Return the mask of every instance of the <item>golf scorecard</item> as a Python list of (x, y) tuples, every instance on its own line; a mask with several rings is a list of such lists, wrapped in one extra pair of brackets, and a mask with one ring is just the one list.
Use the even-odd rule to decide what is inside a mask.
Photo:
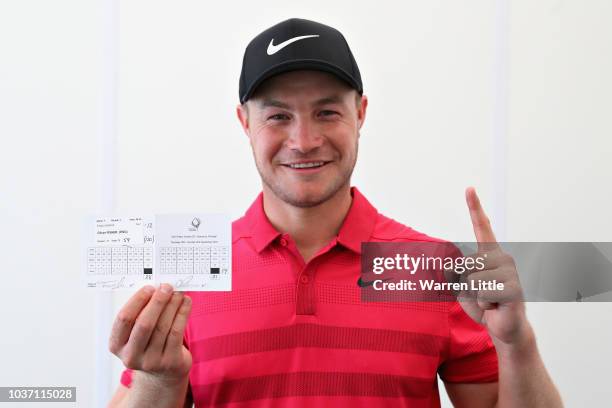
[(95, 216), (87, 217), (83, 224), (82, 273), (83, 285), (88, 288), (104, 290), (137, 289), (145, 284), (158, 285), (162, 283), (170, 283), (176, 290), (195, 291), (231, 291), (231, 223), (228, 216), (220, 214), (198, 214), (169, 214), (146, 216)]

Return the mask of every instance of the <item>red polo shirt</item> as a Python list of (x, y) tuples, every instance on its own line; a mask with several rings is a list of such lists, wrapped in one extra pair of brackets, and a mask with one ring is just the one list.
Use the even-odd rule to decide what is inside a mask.
[[(457, 302), (361, 302), (359, 286), (361, 242), (440, 241), (416, 231), (380, 214), (356, 188), (352, 188), (353, 202), (338, 235), (306, 264), (291, 237), (275, 230), (264, 213), (261, 193), (243, 217), (233, 223), (233, 279), (231, 292), (189, 292), (193, 305), (184, 339), (193, 356), (190, 385), (196, 407), (222, 406), (227, 407), (310, 407), (314, 406), (359, 407), (395, 406), (440, 407), (436, 376), (447, 382), (497, 382), (497, 355), (486, 330), (471, 320)], [(131, 370), (125, 370), (121, 382), (128, 387), (131, 381)]]

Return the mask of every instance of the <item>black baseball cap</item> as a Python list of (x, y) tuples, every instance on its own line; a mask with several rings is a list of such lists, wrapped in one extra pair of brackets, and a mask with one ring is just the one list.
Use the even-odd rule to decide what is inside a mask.
[(293, 18), (277, 24), (267, 29), (254, 38), (248, 45), (244, 54), (239, 84), (239, 96), (241, 104), (246, 102), (262, 82), (275, 75), (290, 71), (306, 69), (324, 71), (335, 75), (355, 89), (361, 95), (363, 91), (361, 76), (356, 62), (345, 38), (338, 30), (320, 23), (303, 19)]

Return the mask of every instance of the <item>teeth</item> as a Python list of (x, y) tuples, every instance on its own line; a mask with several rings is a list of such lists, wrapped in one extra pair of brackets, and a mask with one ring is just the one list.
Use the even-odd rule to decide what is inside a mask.
[(288, 165), (292, 168), (307, 168), (318, 167), (324, 165), (324, 162), (313, 162), (309, 163), (304, 163), (294, 164), (290, 164)]

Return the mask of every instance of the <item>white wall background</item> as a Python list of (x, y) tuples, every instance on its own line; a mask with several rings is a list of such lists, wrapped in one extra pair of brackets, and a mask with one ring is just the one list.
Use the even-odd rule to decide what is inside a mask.
[[(62, 0), (13, 0), (0, 3), (0, 225), (3, 229), (0, 262), (5, 291), (1, 298), (0, 385), (77, 385), (79, 406), (92, 406), (115, 389), (121, 365), (94, 339), (109, 330), (104, 316), (113, 316), (128, 295), (117, 295), (111, 303), (79, 288), (79, 228), (82, 215), (108, 207), (117, 212), (224, 211), (239, 217), (261, 188), (247, 141), (234, 115), (242, 50), (253, 36), (276, 22), (292, 17), (310, 18), (337, 27), (345, 34), (359, 64), (370, 104), (362, 136), (354, 182), (382, 212), (429, 234), (453, 240), (473, 240), (462, 190), (475, 184), (501, 238), (513, 241), (612, 241), (611, 191), (610, 187), (612, 64), (612, 4), (604, 0), (476, 1), (311, 1), (293, 4), (285, 1), (249, 2)], [(612, 356), (612, 304), (531, 304), (527, 306), (544, 359), (569, 407), (610, 405), (612, 393), (606, 380)], [(108, 10), (114, 3), (118, 7), (116, 55), (103, 49), (114, 44)], [(113, 109), (117, 108), (116, 147), (113, 143)], [(113, 366), (96, 377), (96, 367), (105, 362)]]

